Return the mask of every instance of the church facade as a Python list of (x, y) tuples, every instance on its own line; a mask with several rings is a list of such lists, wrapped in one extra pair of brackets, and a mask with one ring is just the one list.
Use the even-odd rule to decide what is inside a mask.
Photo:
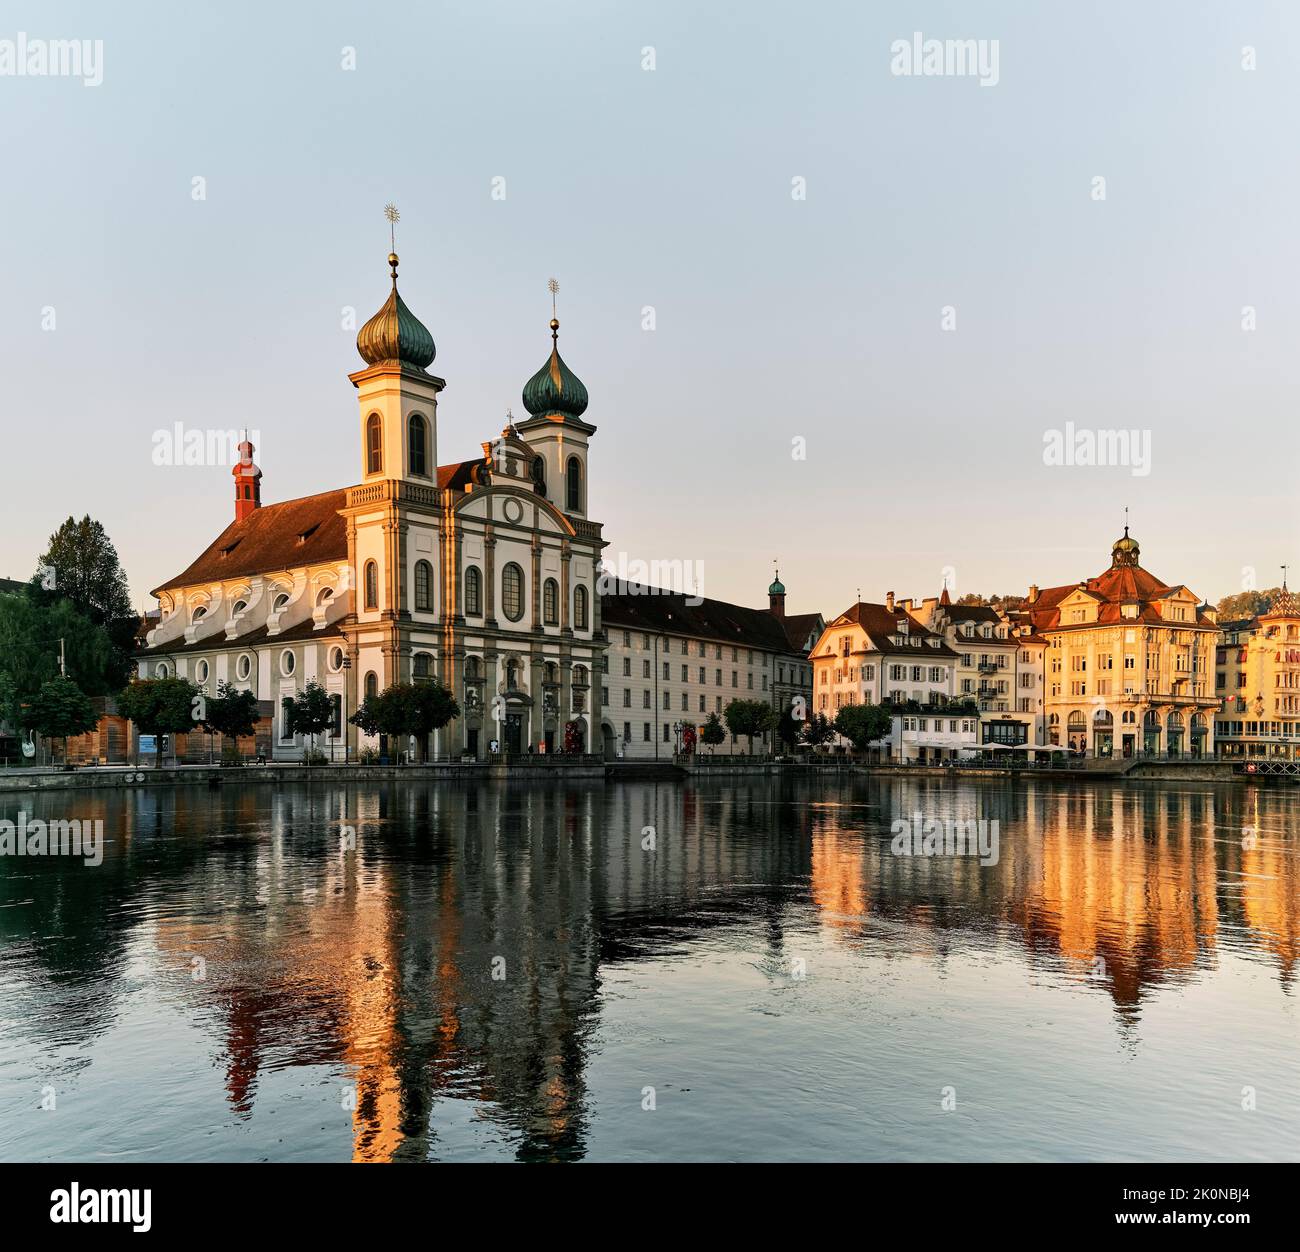
[(603, 541), (600, 525), (587, 515), (588, 456), (595, 427), (584, 419), (589, 394), (558, 353), (559, 322), (552, 318), (550, 356), (522, 390), (528, 417), (483, 442), (481, 457), (438, 464), (438, 405), (446, 382), (432, 372), (435, 341), (397, 292), (397, 256), (390, 253), (391, 289), (387, 300), (356, 336), (363, 367), (349, 376), (358, 397), (360, 479), (355, 485), (277, 504), (261, 504), (261, 473), (246, 442), (235, 470), (235, 519), (187, 569), (155, 590), (161, 613), (139, 656), (140, 677), (185, 676), (212, 695), (222, 680), (256, 693), (264, 716), (257, 747), (274, 758), (300, 759), (306, 746), (288, 722), (288, 701), (314, 680), (336, 703), (335, 731), (319, 744), (335, 759), (378, 745), (347, 722), (362, 700), (392, 684), (437, 680), (452, 690), (463, 712), (425, 746), (434, 755), (484, 758), (492, 751), (603, 751), (600, 702), (605, 642), (597, 583)]

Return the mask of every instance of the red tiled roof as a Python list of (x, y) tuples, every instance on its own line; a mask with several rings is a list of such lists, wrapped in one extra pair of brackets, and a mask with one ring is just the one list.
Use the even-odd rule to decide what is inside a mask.
[(803, 652), (810, 634), (818, 630), (821, 614), (815, 612), (802, 614), (788, 615), (781, 619), (788, 639), (794, 651)]
[(464, 486), (478, 481), (476, 472), (484, 464), (483, 457), (439, 466), (437, 472), (437, 485), (441, 489), (463, 490)]
[(347, 489), (338, 489), (254, 509), (243, 521), (233, 521), (188, 568), (150, 593), (156, 595), (161, 590), (345, 559), (348, 555), (346, 525), (339, 512), (345, 505)]
[[(891, 610), (884, 605), (858, 602), (843, 613), (828, 628), (844, 620), (860, 626), (866, 633), (874, 649), (881, 653), (906, 655), (912, 657), (955, 657), (957, 653), (942, 642), (941, 636), (923, 627), (901, 607)], [(924, 647), (916, 647), (909, 643), (900, 645), (892, 642), (890, 636), (900, 633), (899, 628), (900, 622), (906, 626), (906, 634), (909, 639), (939, 640), (938, 648), (925, 643)]]
[[(1029, 623), (1035, 632), (1135, 621), (1152, 624), (1169, 624), (1152, 603), (1175, 592), (1188, 590), (1184, 585), (1168, 586), (1140, 566), (1112, 566), (1100, 575), (1080, 583), (1044, 589), (1032, 604), (1026, 603), (1016, 616)], [(1064, 626), (1060, 621), (1060, 606), (1070, 595), (1081, 591), (1098, 601), (1097, 622)], [(1124, 617), (1120, 607), (1125, 604), (1138, 604), (1137, 617)], [(1197, 607), (1196, 625), (1213, 625)]]

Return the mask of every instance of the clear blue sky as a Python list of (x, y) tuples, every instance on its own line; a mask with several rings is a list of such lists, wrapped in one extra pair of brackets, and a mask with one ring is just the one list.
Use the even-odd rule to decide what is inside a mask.
[[(261, 429), (267, 502), (352, 483), (360, 477), (353, 333), (340, 328), (344, 305), (367, 317), (386, 297), (384, 202), (399, 204), (403, 294), (438, 342), (441, 461), (466, 458), (495, 433), (549, 347), (547, 277), (559, 277), (563, 354), (592, 393), (591, 515), (605, 523), (610, 555), (703, 561), (707, 595), (760, 604), (777, 555), (793, 610), (839, 611), (854, 596), (937, 594), (943, 567), (954, 567), (958, 590), (1009, 591), (1079, 579), (1103, 569), (1127, 504), (1149, 570), (1212, 599), (1239, 589), (1243, 565), (1273, 586), (1282, 560), (1299, 567), (1300, 213), (1293, 132), (1300, 105), (1300, 9), (1282, 4), (533, 3), (449, 4), (0, 5), (0, 37), (103, 39), (103, 84), (0, 76), (6, 495), (0, 574), (24, 578), (61, 518), (90, 511), (115, 539), (137, 598), (187, 564), (233, 515), (229, 470), (154, 466), (152, 432), (172, 426)], [(1065, 425), (1151, 431), (1152, 472), (1043, 465), (1043, 433)], [(1000, 81), (891, 75), (891, 42), (912, 36), (998, 39)], [(940, 330), (942, 306), (956, 306), (957, 330)], [(1244, 305), (1258, 309), (1258, 329), (1241, 332)], [(1241, 69), (1242, 46), (1257, 48), (1258, 69)], [(791, 199), (792, 177), (807, 178), (807, 200)], [(1106, 201), (1091, 199), (1093, 176), (1107, 178)], [(807, 438), (807, 460), (791, 459), (793, 437)]]

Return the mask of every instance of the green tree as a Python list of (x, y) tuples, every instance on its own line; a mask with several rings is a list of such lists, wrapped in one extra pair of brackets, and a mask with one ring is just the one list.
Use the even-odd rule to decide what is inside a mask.
[(312, 681), (294, 696), (290, 706), (289, 722), (292, 732), (310, 734), (313, 752), (316, 745), (316, 735), (334, 723), (334, 706), (329, 694), (319, 683)]
[(710, 712), (699, 734), (701, 741), (712, 749), (722, 743), (726, 737), (726, 732), (720, 719), (716, 712)]
[(1268, 609), (1275, 597), (1281, 593), (1281, 587), (1266, 590), (1246, 591), (1225, 597), (1218, 602), (1217, 609), (1220, 621), (1228, 621), (1252, 618)]
[(834, 722), (834, 730), (851, 742), (855, 750), (863, 752), (870, 743), (880, 740), (889, 734), (892, 724), (891, 712), (879, 705), (854, 705), (843, 706), (838, 712)]
[(94, 730), (98, 720), (89, 698), (67, 677), (55, 677), (42, 684), (25, 711), (24, 723), (46, 738), (61, 738), (63, 743), (63, 757), (66, 765), (68, 737)]
[(410, 701), (411, 733), (417, 736), (421, 747), (422, 756), (427, 759), (429, 736), (435, 731), (444, 727), (454, 718), (459, 716), (460, 708), (451, 691), (437, 682), (424, 682), (415, 685)]
[(49, 539), (47, 549), (39, 559), (37, 570), (28, 586), (32, 594), (47, 606), (64, 600), (83, 617), (106, 633), (110, 647), (105, 691), (116, 689), (128, 680), (133, 669), (132, 654), (139, 617), (132, 607), (128, 583), (116, 550), (101, 524), (87, 515), (78, 521), (70, 516)]
[(834, 738), (835, 728), (824, 713), (816, 713), (805, 725), (803, 731), (803, 742), (814, 748), (827, 744)]
[(118, 712), (136, 725), (139, 733), (157, 736), (156, 766), (161, 769), (163, 754), (162, 736), (183, 733), (192, 729), (204, 720), (204, 702), (197, 687), (187, 680), (179, 678), (164, 678), (131, 682), (117, 697)]
[(749, 752), (752, 756), (754, 736), (774, 729), (777, 723), (777, 714), (768, 702), (756, 700), (738, 699), (730, 702), (724, 710), (724, 718), (733, 738), (743, 735), (748, 739)]
[(233, 763), (238, 757), (238, 739), (254, 734), (260, 716), (257, 698), (251, 690), (242, 690), (223, 679), (218, 685), (216, 696), (207, 699), (204, 725), (210, 732), (220, 734), (223, 741), (223, 759)]
[[(366, 701), (374, 707), (367, 712), (365, 703), (352, 720), (364, 731), (399, 738), (414, 736), (419, 743), (422, 758), (427, 758), (428, 735), (444, 726), (461, 712), (450, 690), (435, 682), (415, 684), (392, 684), (377, 696)], [(356, 718), (363, 714), (367, 717), (370, 729)]]
[(367, 736), (375, 736), (385, 732), (381, 732), (379, 695), (366, 695), (357, 711), (348, 718), (350, 723), (356, 726)]

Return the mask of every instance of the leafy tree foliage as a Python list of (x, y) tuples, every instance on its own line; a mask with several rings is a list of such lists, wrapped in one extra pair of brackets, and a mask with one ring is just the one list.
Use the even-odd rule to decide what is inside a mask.
[(717, 713), (710, 712), (700, 732), (700, 740), (712, 749), (722, 743), (726, 737), (726, 731)]
[(367, 734), (379, 734), (392, 737), (414, 736), (420, 744), (422, 753), (427, 754), (428, 735), (443, 727), (460, 714), (460, 707), (449, 689), (436, 682), (422, 682), (417, 684), (393, 684), (377, 695), (366, 699), (359, 710), (349, 720)]
[(163, 755), (161, 736), (188, 732), (203, 721), (203, 705), (198, 688), (186, 679), (175, 678), (134, 681), (117, 696), (118, 712), (135, 724), (140, 733), (158, 736), (157, 766), (161, 767)]
[(1280, 586), (1266, 590), (1246, 591), (1225, 597), (1219, 601), (1217, 607), (1220, 621), (1230, 621), (1251, 618), (1267, 610), (1271, 603), (1281, 592)]
[(64, 761), (67, 759), (67, 738), (90, 731), (97, 725), (97, 718), (90, 700), (69, 678), (55, 677), (42, 684), (25, 711), (24, 723), (45, 738), (62, 738)]
[(756, 700), (738, 699), (730, 702), (724, 710), (724, 718), (733, 738), (743, 735), (747, 738), (750, 755), (753, 750), (753, 737), (775, 728), (777, 721), (776, 712), (768, 702)]
[(292, 732), (310, 734), (314, 750), (317, 734), (333, 725), (334, 717), (333, 703), (328, 692), (317, 682), (311, 681), (293, 697), (289, 711), (289, 722)]
[(816, 713), (805, 725), (803, 731), (803, 741), (810, 746), (817, 747), (829, 743), (835, 736), (835, 728), (824, 713)]
[(834, 730), (851, 742), (856, 751), (863, 751), (870, 743), (880, 740), (889, 734), (892, 722), (889, 710), (879, 705), (855, 705), (843, 706), (838, 712), (834, 724)]
[(237, 754), (237, 739), (254, 734), (259, 717), (258, 701), (252, 690), (241, 690), (223, 679), (218, 685), (216, 695), (207, 699), (204, 725), (211, 733), (221, 734), (223, 741), (223, 758), (233, 760)]

